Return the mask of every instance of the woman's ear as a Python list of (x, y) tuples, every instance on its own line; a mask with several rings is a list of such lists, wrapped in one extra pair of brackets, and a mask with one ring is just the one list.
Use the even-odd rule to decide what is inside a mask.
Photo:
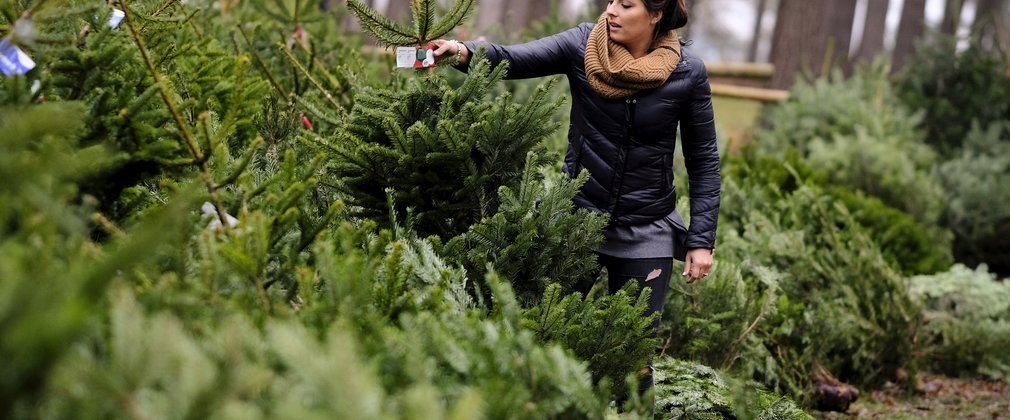
[(660, 11), (650, 12), (651, 17), (650, 18), (650, 23), (654, 25), (658, 24), (662, 19), (663, 14), (663, 10), (658, 10)]

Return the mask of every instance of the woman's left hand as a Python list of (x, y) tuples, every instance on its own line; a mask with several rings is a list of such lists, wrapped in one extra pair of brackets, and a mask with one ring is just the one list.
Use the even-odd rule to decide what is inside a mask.
[(706, 248), (695, 248), (688, 251), (685, 258), (685, 267), (682, 275), (687, 277), (687, 283), (691, 284), (700, 279), (708, 276), (711, 271), (713, 263), (713, 251)]
[(433, 52), (436, 63), (440, 63), (447, 60), (458, 59), (458, 64), (467, 64), (469, 61), (469, 51), (461, 42), (453, 40), (437, 39), (430, 42), (435, 48)]

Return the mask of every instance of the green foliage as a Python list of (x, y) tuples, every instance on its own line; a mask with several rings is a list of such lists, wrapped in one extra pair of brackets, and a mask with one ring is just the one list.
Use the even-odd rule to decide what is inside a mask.
[(925, 111), (922, 125), (926, 132), (925, 141), (944, 153), (953, 152), (960, 148), (975, 124), (986, 127), (993, 123), (1005, 121), (1010, 113), (1010, 78), (1007, 73), (1010, 68), (1010, 60), (995, 49), (987, 49), (980, 45), (976, 36), (964, 51), (958, 51), (956, 37), (934, 34), (929, 41), (920, 44), (896, 87), (897, 94), (908, 107)]
[[(217, 297), (222, 316), (208, 318), (191, 311), (146, 311), (143, 306), (166, 295), (149, 291), (139, 300), (126, 290), (116, 291), (105, 333), (93, 335), (59, 366), (42, 409), (54, 416), (81, 415), (104, 417), (127, 410), (131, 415), (165, 418), (236, 416), (247, 418), (327, 418), (333, 416), (363, 418), (471, 418), (484, 415), (494, 418), (567, 416), (597, 418), (603, 413), (604, 398), (593, 389), (585, 364), (555, 345), (540, 345), (531, 331), (520, 328), (520, 312), (508, 286), (492, 275), (487, 280), (498, 308), (490, 314), (472, 306), (462, 291), (465, 278), (458, 270), (443, 266), (422, 240), (391, 241), (388, 234), (372, 235), (346, 224), (331, 238), (319, 239), (320, 265), (299, 268), (304, 276), (303, 304), (263, 322), (251, 318), (241, 302)], [(399, 310), (395, 318), (390, 318), (390, 302)], [(85, 386), (91, 383), (107, 384), (97, 388)]]
[(728, 376), (708, 367), (672, 358), (666, 357), (658, 360), (656, 364), (655, 389), (657, 404), (657, 415), (663, 418), (678, 419), (812, 419), (812, 417), (790, 400), (766, 391), (753, 384), (742, 384)]
[(160, 231), (161, 226), (180, 223), (188, 200), (177, 200), (174, 205), (164, 207), (136, 225), (129, 237), (119, 237), (104, 247), (89, 241), (88, 218), (94, 211), (94, 202), (79, 203), (75, 200), (81, 179), (108, 166), (112, 161), (109, 154), (98, 146), (78, 147), (84, 109), (79, 103), (65, 102), (30, 106), (0, 108), (0, 174), (6, 178), (0, 189), (0, 250), (4, 255), (0, 262), (0, 324), (4, 332), (0, 342), (0, 352), (11, 360), (3, 366), (0, 383), (0, 416), (7, 418), (24, 416), (37, 398), (43, 395), (53, 367), (69, 349), (67, 344), (84, 335), (93, 316), (101, 311), (100, 301), (106, 284), (119, 273), (151, 260), (146, 250), (175, 233)]
[(404, 45), (423, 45), (432, 40), (441, 38), (463, 22), (473, 9), (474, 0), (457, 0), (440, 19), (435, 20), (435, 9), (439, 6), (435, 0), (411, 0), (411, 9), (413, 13), (413, 27), (408, 27), (389, 19), (357, 0), (347, 0), (347, 6), (356, 16), (362, 24), (362, 28), (382, 44), (391, 46)]
[[(845, 381), (870, 386), (883, 383), (900, 367), (906, 367), (911, 360), (913, 334), (919, 322), (918, 309), (908, 296), (906, 282), (883, 257), (878, 245), (870, 238), (844, 205), (834, 199), (819, 186), (802, 178), (803, 170), (795, 171), (791, 180), (761, 171), (776, 166), (769, 163), (749, 165), (743, 159), (732, 161), (734, 171), (728, 171), (723, 190), (725, 209), (721, 223), (719, 256), (721, 260), (738, 261), (745, 269), (746, 290), (762, 290), (774, 278), (780, 290), (772, 308), (766, 308), (766, 301), (738, 298), (741, 286), (734, 282), (712, 285), (723, 287), (722, 294), (728, 302), (724, 304), (706, 303), (714, 308), (708, 319), (723, 319), (716, 314), (746, 302), (746, 306), (728, 313), (718, 326), (730, 332), (739, 331), (745, 319), (757, 319), (749, 338), (762, 344), (728, 356), (729, 360), (740, 359), (733, 365), (775, 389), (801, 397), (811, 389), (811, 373), (818, 364)], [(674, 319), (697, 317), (685, 304), (678, 314), (671, 314)], [(710, 347), (711, 351), (725, 351), (726, 347)], [(700, 296), (720, 296), (712, 291)], [(766, 182), (777, 177), (780, 183)], [(755, 314), (766, 313), (762, 320)]]
[(256, 129), (253, 118), (260, 113), (262, 96), (268, 84), (252, 76), (249, 57), (229, 54), (216, 40), (204, 38), (180, 25), (187, 18), (179, 7), (149, 3), (129, 4), (130, 17), (116, 30), (104, 24), (111, 10), (105, 2), (83, 1), (80, 9), (70, 8), (57, 19), (38, 19), (39, 30), (61, 38), (61, 42), (47, 43), (36, 48), (41, 67), (42, 91), (48, 101), (78, 101), (87, 104), (81, 138), (82, 145), (101, 145), (115, 155), (114, 163), (81, 183), (81, 193), (96, 198), (101, 213), (114, 223), (129, 223), (146, 208), (157, 205), (160, 199), (156, 190), (170, 186), (165, 177), (190, 177), (194, 172), (225, 168), (207, 168), (205, 162), (221, 143), (252, 156), (246, 148), (256, 143)]
[(597, 268), (595, 251), (602, 241), (601, 232), (607, 222), (604, 216), (581, 209), (573, 209), (572, 199), (586, 178), (582, 177), (573, 181), (561, 173), (553, 172), (545, 179), (547, 169), (535, 167), (536, 156), (531, 151), (527, 158), (527, 165), (517, 192), (503, 185), (499, 190), (500, 206), (496, 214), (471, 226), (467, 232), (451, 239), (446, 245), (443, 254), (463, 265), (470, 274), (481, 277), (490, 264), (498, 274), (509, 280), (520, 301), (528, 304), (537, 301), (549, 284), (558, 283), (567, 291), (573, 290), (573, 286), (581, 281), (590, 283)]
[(1010, 283), (1000, 282), (983, 266), (973, 270), (958, 264), (947, 272), (911, 278), (910, 294), (925, 307), (924, 325), (918, 334), (924, 362), (937, 371), (953, 375), (975, 375), (980, 374), (996, 379), (1007, 380), (1010, 376), (1010, 357), (1005, 350), (1010, 346)]
[[(766, 185), (783, 193), (794, 192), (801, 184), (816, 185), (821, 192), (840, 202), (850, 211), (851, 215), (878, 245), (885, 258), (905, 274), (931, 273), (948, 269), (952, 261), (951, 248), (952, 234), (947, 230), (935, 225), (921, 223), (906, 213), (885, 204), (878, 198), (831, 183), (826, 173), (815, 169), (806, 161), (799, 158), (795, 152), (788, 152), (785, 161), (758, 154), (755, 149), (746, 149), (741, 159), (731, 159), (725, 172), (728, 178), (747, 179), (749, 183)], [(726, 208), (723, 214), (732, 221), (747, 216), (733, 208)], [(764, 194), (757, 199), (774, 199)]]
[(524, 312), (523, 326), (532, 331), (541, 342), (557, 343), (570, 350), (582, 360), (588, 361), (594, 382), (604, 381), (611, 386), (611, 392), (618, 396), (625, 395), (624, 380), (629, 374), (634, 374), (647, 364), (654, 352), (656, 341), (653, 337), (652, 324), (655, 315), (648, 317), (641, 316), (648, 309), (648, 290), (644, 291), (635, 300), (635, 285), (630, 284), (616, 294), (597, 297), (590, 295), (585, 298), (578, 292), (562, 295), (562, 287), (556, 284), (548, 286), (539, 304)]
[(839, 73), (830, 79), (820, 79), (810, 84), (798, 83), (790, 93), (790, 100), (772, 109), (768, 116), (768, 127), (756, 133), (758, 147), (763, 153), (782, 156), (792, 147), (815, 168), (824, 171), (833, 182), (843, 184), (879, 198), (889, 205), (909, 213), (920, 222), (928, 225), (936, 222), (943, 207), (943, 192), (930, 172), (936, 158), (931, 148), (917, 141), (917, 125), (921, 118), (912, 113), (894, 98), (885, 67), (877, 65), (844, 80)]
[[(775, 270), (745, 262), (739, 263), (721, 258), (721, 251), (710, 277), (701, 282), (691, 285), (683, 285), (679, 282), (671, 282), (671, 292), (665, 306), (663, 323), (660, 336), (666, 344), (664, 352), (676, 358), (695, 361), (706, 365), (724, 369), (734, 368), (742, 359), (748, 358), (753, 349), (762, 347), (761, 338), (755, 334), (756, 328), (776, 312), (776, 303), (781, 293), (779, 282), (782, 276)], [(759, 352), (755, 357), (764, 356)]]
[[(365, 56), (355, 38), (346, 35), (340, 25), (346, 16), (346, 9), (336, 8), (329, 12), (322, 11), (318, 2), (295, 0), (251, 0), (231, 5), (227, 8), (217, 8), (210, 4), (201, 12), (210, 14), (211, 18), (200, 20), (204, 30), (216, 34), (216, 39), (228, 39), (235, 50), (249, 56), (256, 70), (268, 81), (276, 98), (286, 112), (292, 112), (298, 125), (302, 125), (301, 115), (310, 121), (312, 131), (330, 133), (342, 126), (347, 113), (353, 105), (355, 88), (375, 84), (389, 76), (390, 62)], [(282, 140), (287, 136), (263, 136), (269, 141)], [(268, 116), (263, 122), (268, 124), (274, 122)]]
[(489, 87), (504, 76), (505, 66), (501, 65), (492, 70), (486, 58), (473, 61), (468, 77), (462, 86), (454, 88), (439, 74), (412, 80), (406, 90), (365, 90), (357, 95), (357, 101), (345, 129), (333, 137), (316, 139), (316, 143), (332, 160), (328, 172), (332, 179), (329, 183), (338, 187), (354, 210), (355, 215), (372, 218), (387, 226), (391, 225), (387, 203), (389, 189), (397, 214), (407, 214), (411, 224), (421, 236), (438, 235), (444, 239), (463, 233), (473, 224), (494, 214), (499, 207), (497, 190), (500, 186), (517, 187), (521, 179), (527, 152), (534, 150), (536, 167), (547, 162), (540, 142), (556, 128), (548, 118), (561, 103), (548, 97), (549, 85), (541, 87), (525, 105), (513, 103), (508, 95), (491, 99), (487, 94)]
[(1010, 243), (1008, 239), (1010, 231), (1010, 208), (1005, 204), (1010, 202), (1010, 144), (1010, 123), (995, 123), (983, 129), (977, 126), (969, 133), (961, 149), (952, 153), (950, 159), (939, 165), (936, 171), (948, 195), (947, 207), (942, 221), (954, 232), (956, 239), (955, 251), (959, 260), (973, 265), (985, 261), (996, 272), (1004, 276), (1010, 274)]
[(905, 275), (933, 273), (945, 270), (953, 263), (952, 248), (953, 235), (942, 226), (921, 224), (908, 214), (887, 205), (878, 198), (837, 186), (825, 186), (827, 193), (838, 200), (848, 208), (852, 216), (865, 230), (867, 235), (877, 243), (884, 258)]

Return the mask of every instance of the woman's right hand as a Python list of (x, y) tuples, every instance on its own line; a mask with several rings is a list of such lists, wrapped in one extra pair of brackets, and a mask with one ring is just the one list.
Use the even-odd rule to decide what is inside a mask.
[(437, 39), (430, 42), (435, 48), (433, 53), (435, 58), (435, 63), (441, 63), (444, 61), (449, 61), (453, 64), (458, 64), (453, 61), (459, 56), (459, 64), (468, 64), (470, 57), (470, 53), (463, 43), (458, 41), (452, 40)]

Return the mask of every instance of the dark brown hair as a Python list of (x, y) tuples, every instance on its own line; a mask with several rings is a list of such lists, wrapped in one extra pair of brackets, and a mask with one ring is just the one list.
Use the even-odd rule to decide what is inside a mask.
[(672, 30), (678, 29), (685, 26), (688, 22), (688, 9), (686, 4), (686, 0), (642, 0), (647, 10), (651, 12), (663, 11), (663, 15), (656, 28), (656, 32), (655, 36), (658, 37)]

